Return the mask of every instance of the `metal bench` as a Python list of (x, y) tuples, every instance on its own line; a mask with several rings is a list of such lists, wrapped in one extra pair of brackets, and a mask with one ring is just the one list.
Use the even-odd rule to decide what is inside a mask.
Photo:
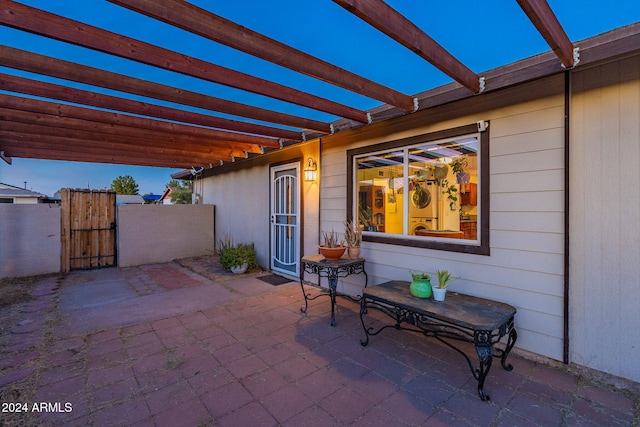
[[(448, 291), (445, 301), (441, 302), (413, 297), (409, 291), (410, 282), (400, 281), (391, 281), (379, 285), (364, 289), (361, 301), (360, 318), (367, 338), (360, 342), (364, 346), (368, 345), (370, 336), (376, 335), (388, 327), (419, 332), (428, 337), (435, 338), (463, 355), (467, 361), (472, 374), (478, 382), (478, 393), (483, 401), (489, 400), (490, 396), (484, 392), (484, 381), (491, 367), (493, 357), (501, 357), (502, 368), (510, 372), (514, 367), (506, 364), (506, 360), (517, 339), (517, 334), (514, 324), (515, 308), (507, 304)], [(386, 314), (395, 320), (395, 324), (387, 324), (376, 330), (366, 326), (364, 317), (368, 309), (374, 309)], [(472, 343), (478, 356), (479, 362), (476, 367), (467, 354), (452, 344), (452, 340)], [(508, 336), (504, 349), (494, 347), (505, 335)]]

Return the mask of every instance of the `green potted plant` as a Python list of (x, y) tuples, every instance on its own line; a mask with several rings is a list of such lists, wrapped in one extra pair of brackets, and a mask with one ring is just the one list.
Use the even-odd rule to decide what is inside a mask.
[(438, 279), (438, 286), (433, 288), (433, 296), (435, 301), (444, 301), (448, 285), (455, 279), (447, 270), (437, 270), (436, 274)]
[(412, 280), (410, 287), (410, 292), (414, 297), (421, 298), (427, 298), (431, 297), (432, 293), (432, 287), (430, 281), (431, 277), (427, 273), (421, 272), (411, 272)]
[(466, 157), (460, 156), (451, 161), (450, 165), (452, 172), (456, 175), (456, 179), (459, 184), (464, 184), (470, 182), (470, 174), (464, 170), (468, 165), (468, 161)]
[(348, 255), (350, 259), (354, 259), (359, 257), (360, 253), (360, 248), (362, 240), (362, 231), (358, 223), (349, 220), (345, 222), (345, 239), (348, 246)]
[(217, 246), (216, 251), (219, 257), (220, 264), (226, 269), (236, 274), (240, 274), (244, 273), (248, 270), (253, 269), (258, 267), (255, 249), (253, 243), (249, 244), (242, 243), (237, 245), (234, 245), (230, 237), (226, 236), (224, 240), (219, 240)]
[(318, 246), (320, 252), (326, 259), (331, 260), (338, 260), (344, 253), (346, 249), (346, 246), (344, 246), (344, 241), (338, 241), (338, 234), (333, 230), (330, 232), (322, 232), (323, 238), (323, 243)]

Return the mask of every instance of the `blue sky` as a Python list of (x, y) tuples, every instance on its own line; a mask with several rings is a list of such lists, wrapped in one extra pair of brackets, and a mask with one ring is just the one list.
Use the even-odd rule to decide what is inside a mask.
[[(410, 95), (449, 83), (451, 79), (423, 60), (329, 0), (244, 0), (228, 1), (192, 0), (199, 6), (353, 72)], [(550, 50), (548, 46), (514, 0), (474, 1), (469, 0), (445, 1), (388, 0), (389, 4), (410, 19), (472, 70), (478, 73)], [(324, 83), (172, 27), (102, 0), (21, 0), (26, 4), (224, 66), (287, 85), (364, 110), (379, 106), (379, 102)], [(330, 115), (122, 59), (0, 26), (0, 40), (2, 44), (156, 82), (205, 93), (218, 97), (320, 120), (331, 121), (337, 118)], [(50, 195), (62, 187), (100, 189), (108, 187), (118, 175), (131, 175), (138, 182), (141, 194), (162, 192), (174, 169), (37, 160), (14, 158), (12, 166), (0, 161), (0, 182), (27, 188)], [(549, 0), (550, 4), (571, 40), (575, 42), (640, 20), (639, 0), (622, 0), (611, 2), (588, 0)], [(24, 76), (104, 93), (217, 115), (224, 115), (46, 77), (0, 67), (0, 72)]]

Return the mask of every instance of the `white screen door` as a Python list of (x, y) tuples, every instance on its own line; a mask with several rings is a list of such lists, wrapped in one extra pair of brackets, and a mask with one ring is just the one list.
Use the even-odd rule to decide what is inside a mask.
[(300, 197), (298, 180), (299, 174), (299, 163), (271, 167), (271, 180), (272, 184), (271, 193), (271, 270), (298, 277), (299, 273), (299, 258), (300, 254), (299, 245), (300, 241), (299, 232), (299, 219)]

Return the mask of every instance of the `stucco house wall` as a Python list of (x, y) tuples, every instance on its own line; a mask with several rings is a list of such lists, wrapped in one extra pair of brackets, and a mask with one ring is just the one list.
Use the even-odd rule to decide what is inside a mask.
[(640, 382), (640, 318), (637, 301), (640, 296), (640, 149), (640, 54), (575, 72), (572, 83), (570, 171), (571, 188), (570, 197), (570, 355), (573, 362)]
[(282, 149), (268, 155), (257, 157), (247, 162), (247, 166), (202, 179), (202, 203), (216, 205), (216, 225), (215, 232), (217, 241), (229, 235), (235, 243), (254, 243), (259, 265), (268, 270), (270, 263), (270, 207), (271, 185), (270, 170), (271, 166), (298, 162), (300, 169), (301, 213), (301, 254), (317, 254), (318, 234), (318, 182), (305, 182), (303, 171), (308, 157), (312, 157), (319, 164), (318, 142), (305, 143)]

